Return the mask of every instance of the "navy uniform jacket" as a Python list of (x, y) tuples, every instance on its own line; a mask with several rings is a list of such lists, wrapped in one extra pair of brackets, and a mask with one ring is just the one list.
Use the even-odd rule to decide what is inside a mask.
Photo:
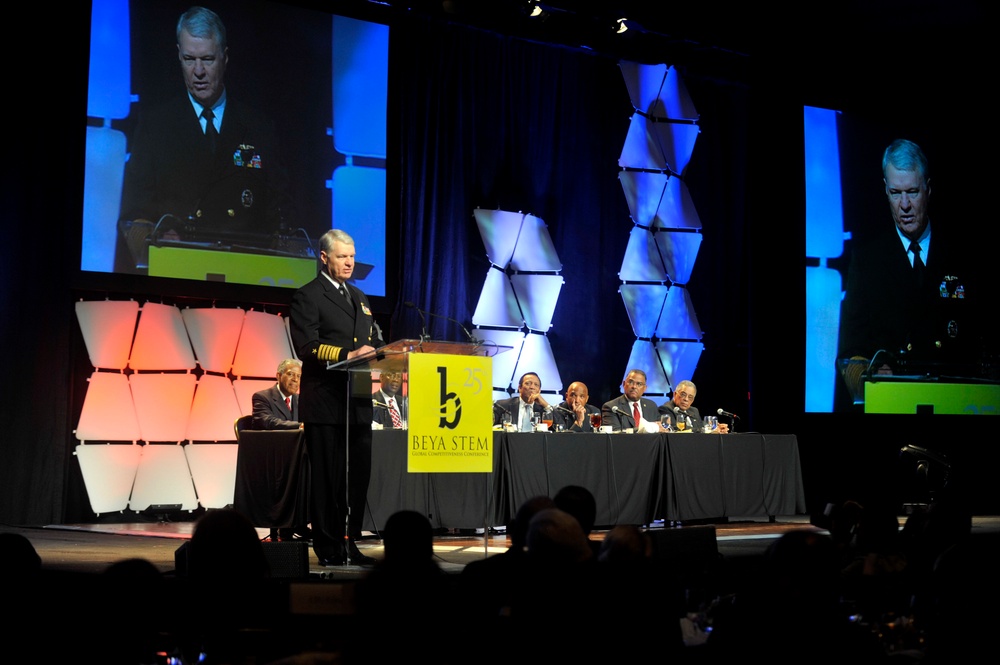
[(298, 395), (291, 395), (291, 409), (289, 409), (277, 386), (273, 386), (267, 389), (257, 392), (252, 396), (253, 414), (253, 429), (258, 430), (293, 429), (298, 429), (300, 425), (298, 421)]
[(186, 94), (166, 104), (143, 111), (130, 146), (130, 156), (125, 168), (120, 219), (126, 220), (145, 219), (155, 223), (165, 214), (173, 215), (190, 227), (210, 232), (273, 233), (283, 224), (294, 225), (287, 173), (279, 155), (277, 135), (269, 119), (228, 96), (216, 153), (212, 156), (198, 118)]
[(355, 308), (355, 313), (351, 314), (350, 305), (329, 280), (321, 273), (313, 280), (299, 288), (293, 296), (290, 311), (290, 330), (293, 344), (298, 357), (303, 362), (300, 389), (299, 411), (301, 422), (323, 424), (363, 423), (370, 429), (372, 418), (372, 385), (370, 372), (354, 372), (351, 378), (353, 393), (350, 410), (347, 405), (348, 375), (343, 369), (328, 370), (327, 365), (346, 360), (348, 352), (366, 345), (379, 346), (373, 340), (373, 318), (367, 296), (354, 286), (347, 283)]

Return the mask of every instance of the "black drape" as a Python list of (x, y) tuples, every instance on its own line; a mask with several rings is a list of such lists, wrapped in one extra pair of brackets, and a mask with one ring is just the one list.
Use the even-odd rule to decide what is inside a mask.
[[(618, 273), (633, 224), (619, 178), (618, 162), (633, 110), (617, 60), (585, 51), (535, 43), (453, 25), (426, 23), (393, 38), (391, 79), (398, 88), (400, 199), (400, 301), (470, 324), (490, 265), (472, 213), (475, 207), (532, 213), (545, 221), (562, 265), (564, 282), (548, 335), (563, 382), (585, 381), (596, 404), (617, 395), (635, 337), (620, 295)], [(715, 135), (704, 132), (695, 148), (689, 188), (697, 206), (704, 204), (705, 243), (690, 285), (703, 327), (710, 331), (717, 346), (707, 351), (707, 361), (727, 363), (745, 373), (745, 361), (733, 363), (721, 346), (746, 335), (740, 325), (711, 330), (712, 311), (721, 305), (731, 316), (739, 304), (740, 270), (745, 267), (739, 238), (744, 206), (745, 92), (740, 84), (702, 81), (695, 102), (725, 113), (709, 121)], [(418, 336), (421, 323), (413, 308), (399, 308), (392, 327), (392, 337)], [(442, 318), (432, 317), (426, 323), (432, 338), (462, 339), (462, 331)], [(706, 189), (724, 187), (725, 197)]]

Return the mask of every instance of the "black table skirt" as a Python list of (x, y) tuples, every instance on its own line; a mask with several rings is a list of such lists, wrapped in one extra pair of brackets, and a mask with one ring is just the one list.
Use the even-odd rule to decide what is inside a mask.
[[(435, 528), (470, 528), (505, 525), (527, 498), (542, 494), (552, 496), (563, 486), (572, 484), (587, 487), (597, 499), (597, 527), (619, 524), (648, 524), (659, 519), (683, 521), (804, 514), (806, 509), (797, 441), (795, 435), (729, 434), (619, 434), (494, 432), (493, 473), (407, 473), (407, 432), (395, 430), (373, 431), (372, 471), (364, 528), (377, 533), (392, 513), (405, 508), (426, 514)], [(301, 436), (287, 432), (247, 432), (253, 436), (240, 440), (234, 507), (248, 515), (258, 527), (292, 526), (307, 518), (308, 465)]]

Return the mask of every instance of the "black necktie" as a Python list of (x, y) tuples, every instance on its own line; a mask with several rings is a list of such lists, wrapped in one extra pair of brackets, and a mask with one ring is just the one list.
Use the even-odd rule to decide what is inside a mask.
[(341, 293), (347, 301), (349, 305), (353, 305), (352, 300), (347, 287), (346, 284), (342, 284), (339, 289)]
[(916, 241), (912, 241), (908, 249), (913, 252), (913, 268), (917, 281), (918, 285), (922, 285), (925, 266), (921, 258), (921, 247)]
[(218, 134), (214, 124), (214, 114), (210, 108), (204, 108), (201, 115), (206, 119), (205, 135), (207, 139), (210, 150), (213, 154), (215, 153), (217, 144)]

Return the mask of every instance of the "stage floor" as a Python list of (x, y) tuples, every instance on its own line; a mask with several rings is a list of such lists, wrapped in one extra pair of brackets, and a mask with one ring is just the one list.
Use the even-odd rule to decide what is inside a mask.
[[(103, 571), (111, 563), (128, 558), (146, 558), (165, 574), (175, 572), (175, 552), (192, 534), (195, 521), (47, 525), (35, 527), (0, 527), (2, 531), (22, 533), (32, 543), (42, 560), (44, 570), (94, 573)], [(785, 532), (795, 529), (818, 529), (810, 524), (808, 516), (775, 517), (775, 522), (730, 519), (722, 523), (690, 525), (671, 527), (652, 525), (649, 531), (668, 530), (675, 532), (714, 526), (719, 554), (723, 560), (762, 554), (769, 544)], [(468, 562), (504, 551), (511, 545), (506, 533), (490, 533), (487, 537), (470, 532), (443, 532), (434, 536), (434, 552), (441, 567), (448, 572), (459, 572)], [(321, 567), (310, 547), (309, 552), (309, 575), (332, 580), (355, 578), (367, 569), (356, 566)], [(973, 518), (973, 534), (1000, 533), (1000, 516), (978, 516)], [(367, 532), (358, 545), (362, 552), (377, 559), (383, 556), (382, 540), (375, 534)], [(592, 539), (602, 539), (606, 532), (599, 530), (591, 534)], [(261, 539), (267, 539), (267, 529), (257, 529)], [(900, 516), (901, 526), (907, 517)]]

